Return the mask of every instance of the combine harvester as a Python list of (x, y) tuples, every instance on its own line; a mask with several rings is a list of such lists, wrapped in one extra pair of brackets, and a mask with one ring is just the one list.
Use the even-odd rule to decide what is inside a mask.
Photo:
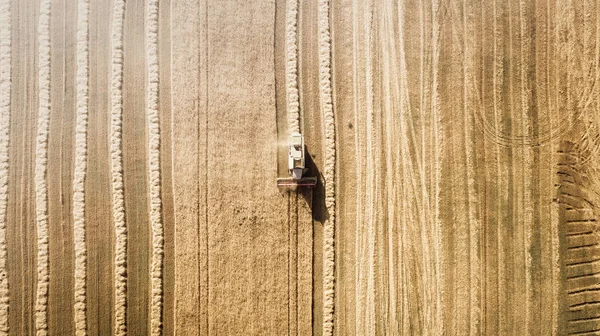
[(289, 170), (291, 176), (286, 178), (277, 178), (277, 187), (284, 190), (295, 190), (299, 187), (307, 187), (311, 188), (316, 186), (317, 181), (317, 177), (303, 177), (303, 175), (307, 170), (305, 166), (305, 156), (304, 139), (301, 133), (294, 133), (290, 135), (289, 144), (288, 164)]

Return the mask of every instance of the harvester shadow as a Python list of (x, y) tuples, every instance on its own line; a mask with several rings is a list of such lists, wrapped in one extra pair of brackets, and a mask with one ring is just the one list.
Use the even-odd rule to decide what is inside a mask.
[(329, 217), (325, 203), (325, 188), (323, 183), (324, 179), (322, 175), (314, 161), (312, 156), (309, 151), (305, 147), (305, 166), (308, 170), (306, 176), (317, 176), (317, 185), (313, 188), (308, 188), (300, 189), (299, 192), (308, 204), (311, 210), (313, 220), (322, 223)]

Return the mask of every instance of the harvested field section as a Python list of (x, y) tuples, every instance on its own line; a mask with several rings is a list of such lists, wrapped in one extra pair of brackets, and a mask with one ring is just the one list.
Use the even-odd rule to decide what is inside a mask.
[[(48, 219), (50, 244), (49, 249), (50, 258), (49, 271), (50, 280), (48, 296), (48, 334), (73, 334), (75, 329), (73, 300), (64, 300), (73, 296), (75, 259), (73, 211), (74, 151), (65, 151), (60, 148), (74, 148), (75, 141), (76, 103), (76, 76), (77, 66), (75, 48), (66, 48), (67, 45), (76, 45), (77, 13), (77, 4), (73, 2), (55, 2), (51, 23), (50, 71), (51, 81), (51, 98), (58, 97), (51, 100), (51, 109), (48, 144), (48, 175), (57, 177), (48, 179)], [(67, 29), (71, 34), (64, 34)]]
[(3, 13), (1, 17), (3, 23), (0, 27), (0, 278), (0, 333), (7, 336), (8, 330), (8, 311), (9, 307), (8, 302), (9, 294), (8, 281), (6, 272), (7, 254), (6, 238), (8, 190), (8, 161), (10, 113), (11, 85), (10, 81), (11, 75), (11, 14), (9, 1), (4, 1), (0, 3), (0, 10)]
[[(597, 205), (600, 200), (600, 6), (593, 0), (572, 1), (328, 0), (311, 1), (113, 0), (0, 0), (0, 335), (556, 335), (600, 335), (600, 230)], [(315, 188), (279, 189), (275, 180), (299, 173), (295, 155), (305, 155), (303, 177), (317, 177)], [(303, 133), (304, 151), (287, 142), (295, 132)]]
[[(336, 327), (338, 334), (447, 334), (451, 335), (596, 333), (594, 296), (599, 276), (595, 269), (597, 236), (595, 228), (596, 170), (592, 163), (597, 151), (597, 68), (592, 63), (597, 55), (597, 20), (595, 3), (587, 2), (572, 4), (537, 1), (484, 2), (408, 1), (340, 1), (333, 7), (334, 93), (340, 157), (337, 230)], [(567, 173), (563, 167), (565, 154), (575, 158)], [(583, 183), (562, 182), (576, 173)], [(570, 143), (572, 153), (562, 153), (559, 144)], [(573, 313), (591, 320), (568, 322)]]
[[(34, 325), (35, 275), (36, 266), (35, 259), (37, 248), (35, 226), (35, 213), (33, 177), (33, 170), (35, 147), (35, 137), (37, 114), (36, 66), (37, 55), (34, 43), (27, 43), (37, 39), (35, 34), (37, 18), (29, 14), (38, 12), (33, 3), (12, 1), (10, 5), (12, 24), (11, 55), (11, 116), (9, 136), (9, 160), (7, 222), (7, 251), (8, 259), (6, 272), (9, 286), (9, 310), (8, 329), (18, 334), (26, 335), (35, 333)], [(22, 113), (12, 113), (16, 110)]]
[(89, 93), (87, 139), (87, 169), (85, 183), (85, 236), (87, 251), (86, 301), (88, 335), (107, 335), (112, 329), (114, 301), (113, 279), (116, 266), (108, 260), (114, 260), (115, 248), (115, 233), (112, 215), (111, 176), (110, 145), (111, 133), (110, 129), (111, 119), (110, 109), (111, 55), (110, 35), (105, 33), (110, 31), (111, 21), (102, 19), (111, 15), (112, 7), (91, 1), (89, 5)]
[(150, 216), (149, 212), (148, 159), (148, 144), (147, 111), (148, 107), (146, 99), (146, 72), (145, 17), (146, 9), (144, 0), (126, 1), (124, 17), (123, 46), (123, 55), (136, 54), (136, 58), (124, 56), (123, 67), (123, 103), (122, 139), (123, 185), (125, 216), (125, 224), (127, 231), (126, 275), (127, 279), (126, 300), (126, 321), (128, 334), (149, 334), (150, 316), (150, 266), (152, 253)]

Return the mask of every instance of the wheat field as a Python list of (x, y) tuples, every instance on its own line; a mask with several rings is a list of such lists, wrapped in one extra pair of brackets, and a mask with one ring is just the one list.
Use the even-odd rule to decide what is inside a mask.
[[(263, 0), (0, 0), (0, 335), (600, 335), (600, 180), (600, 4), (593, 0)], [(293, 131), (305, 136), (308, 174), (319, 178), (315, 189), (278, 190), (275, 179), (288, 176), (287, 141)]]

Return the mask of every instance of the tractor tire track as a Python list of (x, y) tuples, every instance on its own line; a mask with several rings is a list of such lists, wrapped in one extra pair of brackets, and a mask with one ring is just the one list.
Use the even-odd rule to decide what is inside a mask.
[(561, 145), (559, 157), (558, 170), (559, 177), (558, 200), (561, 211), (561, 216), (567, 227), (566, 246), (566, 253), (563, 261), (566, 297), (566, 310), (567, 325), (565, 329), (570, 335), (593, 333), (600, 325), (600, 311), (595, 303), (600, 302), (600, 263), (600, 230), (594, 209), (595, 205), (595, 200), (589, 190), (588, 181), (577, 160), (572, 159), (580, 154), (575, 143), (565, 142)]

